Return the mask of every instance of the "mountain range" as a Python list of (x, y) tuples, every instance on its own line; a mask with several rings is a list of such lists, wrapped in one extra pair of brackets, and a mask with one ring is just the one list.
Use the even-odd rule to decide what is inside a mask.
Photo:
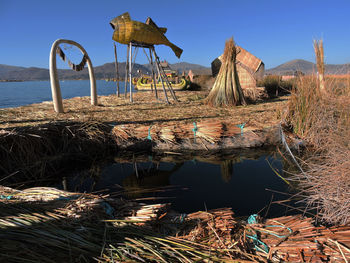
[[(268, 69), (265, 72), (265, 74), (276, 75), (290, 75), (294, 74), (295, 71), (299, 71), (307, 75), (312, 74), (316, 72), (316, 65), (313, 63), (305, 60), (299, 59), (295, 60), (293, 60), (280, 65), (274, 68)], [(350, 72), (350, 63), (346, 64), (326, 64), (325, 67), (325, 74), (349, 74)]]
[[(0, 64), (0, 80), (49, 80), (49, 70), (44, 68), (30, 67), (29, 68), (23, 67), (12, 66)], [(300, 71), (305, 74), (311, 74), (316, 72), (316, 67), (314, 63), (305, 60), (297, 59), (285, 63), (273, 68), (265, 70), (265, 74), (278, 75), (287, 75), (294, 74), (295, 71)], [(197, 64), (193, 64), (185, 62), (170, 64), (171, 69), (176, 70), (180, 75), (183, 71), (187, 72), (191, 69), (195, 75), (211, 75), (211, 68), (203, 66)], [(97, 79), (114, 78), (115, 76), (115, 63), (107, 63), (93, 68)], [(58, 69), (59, 79), (88, 79), (89, 77), (87, 67), (86, 67), (81, 71), (77, 72), (69, 69)], [(325, 64), (325, 74), (350, 74), (350, 63), (347, 64)], [(145, 74), (150, 73), (151, 69), (149, 64), (144, 64), (144, 65), (135, 63), (133, 67), (133, 75), (138, 71)], [(124, 78), (125, 74), (125, 62), (118, 63), (119, 73), (120, 78)]]
[[(29, 68), (12, 66), (0, 64), (0, 80), (49, 80), (49, 70), (44, 68), (30, 67)], [(195, 64), (184, 62), (180, 63), (170, 64), (171, 69), (176, 70), (181, 75), (183, 71), (187, 72), (191, 69), (195, 75), (208, 75), (212, 73), (210, 68)], [(115, 78), (116, 75), (115, 63), (107, 63), (100, 66), (94, 67), (94, 71), (96, 79)], [(89, 74), (86, 66), (82, 71), (77, 72), (69, 69), (58, 69), (59, 79), (89, 79)], [(132, 70), (133, 74), (134, 74), (138, 71), (145, 74), (152, 72), (149, 64), (142, 65), (135, 63)], [(118, 63), (119, 72), (119, 76), (124, 79), (125, 73), (125, 62), (121, 62), (123, 63)]]

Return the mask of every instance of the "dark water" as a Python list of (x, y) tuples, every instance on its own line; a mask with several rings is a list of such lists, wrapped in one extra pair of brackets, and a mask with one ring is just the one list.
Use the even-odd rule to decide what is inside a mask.
[[(288, 193), (288, 185), (271, 169), (270, 164), (282, 174), (283, 164), (281, 159), (268, 151), (263, 152), (255, 150), (250, 150), (243, 153), (237, 152), (231, 155), (222, 157), (214, 156), (205, 157), (197, 156), (182, 159), (178, 157), (174, 158), (167, 156), (157, 160), (153, 157), (145, 156), (133, 164), (131, 156), (129, 160), (125, 157), (115, 158), (115, 162), (99, 167), (92, 168), (89, 172), (81, 173), (72, 177), (67, 177), (64, 183), (69, 191), (89, 192), (109, 189), (109, 193), (119, 193), (122, 187), (126, 191), (123, 195), (128, 198), (139, 199), (150, 197), (161, 198), (155, 202), (172, 202), (172, 208), (179, 212), (188, 213), (200, 210), (213, 209), (223, 207), (232, 207), (236, 215), (247, 215), (255, 213), (268, 206), (273, 194), (274, 200), (284, 197), (266, 190), (266, 188)], [(280, 206), (272, 206), (269, 214), (280, 215), (285, 208)], [(60, 182), (59, 187), (64, 188)]]
[[(27, 81), (23, 82), (0, 82), (0, 108), (16, 107), (46, 101), (51, 101), (52, 99), (50, 81)], [(60, 82), (61, 91), (63, 99), (86, 96), (90, 96), (90, 80), (66, 80)], [(116, 90), (116, 82), (108, 82), (104, 80), (97, 80), (96, 83), (98, 95), (106, 95), (115, 94)], [(120, 88), (121, 92), (124, 92), (124, 82), (120, 82)]]

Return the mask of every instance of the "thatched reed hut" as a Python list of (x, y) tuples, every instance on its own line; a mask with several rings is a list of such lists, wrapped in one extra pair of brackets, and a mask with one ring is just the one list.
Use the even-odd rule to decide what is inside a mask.
[[(236, 46), (237, 50), (236, 63), (239, 80), (241, 85), (242, 89), (251, 88), (256, 88), (256, 81), (262, 79), (264, 75), (264, 71), (265, 69), (264, 64), (261, 59), (258, 58), (246, 50), (241, 47)], [(212, 73), (213, 77), (216, 77), (220, 69), (222, 62), (222, 55), (217, 58), (211, 63)]]

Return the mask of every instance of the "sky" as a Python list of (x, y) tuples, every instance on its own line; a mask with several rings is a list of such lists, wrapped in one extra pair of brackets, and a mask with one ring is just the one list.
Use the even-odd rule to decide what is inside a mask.
[[(173, 1), (165, 0), (63, 0), (59, 1), (43, 0), (0, 0), (0, 64), (29, 67), (49, 68), (49, 55), (52, 43), (59, 38), (74, 40), (82, 45), (88, 53), (94, 66), (114, 61), (113, 42), (112, 38), (113, 30), (109, 24), (109, 21), (125, 12), (129, 12), (132, 20), (144, 22), (150, 16), (159, 27), (168, 27), (166, 35), (169, 40), (184, 50), (179, 60), (168, 46), (160, 45), (155, 48), (161, 60), (166, 60), (171, 63), (186, 62), (198, 64), (209, 67), (212, 60), (222, 54), (226, 39), (233, 37), (236, 43), (264, 61), (266, 68), (271, 68), (294, 59), (314, 60), (312, 40), (322, 38), (324, 42), (325, 62), (329, 64), (339, 64), (350, 63), (350, 1), (302, 0), (289, 1), (281, 0), (209, 0), (192, 1), (180, 0)], [(79, 63), (82, 56), (76, 49), (65, 46), (67, 55), (74, 63)], [(118, 61), (126, 61), (126, 46), (117, 43)], [(136, 62), (142, 64), (147, 63), (147, 59), (142, 51), (137, 54)], [(58, 62), (58, 68), (68, 68), (63, 62)]]

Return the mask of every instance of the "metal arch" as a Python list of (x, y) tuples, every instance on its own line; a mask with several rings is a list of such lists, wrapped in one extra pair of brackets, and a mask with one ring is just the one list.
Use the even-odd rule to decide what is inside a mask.
[(56, 59), (56, 54), (59, 44), (64, 43), (70, 44), (75, 46), (79, 48), (82, 53), (86, 56), (87, 61), (90, 80), (90, 87), (91, 105), (97, 105), (97, 98), (96, 81), (93, 68), (92, 63), (85, 49), (78, 43), (74, 41), (65, 39), (57, 39), (53, 44), (50, 53), (50, 78), (52, 97), (54, 105), (54, 110), (58, 113), (62, 113), (64, 112), (60, 87), (58, 77)]

